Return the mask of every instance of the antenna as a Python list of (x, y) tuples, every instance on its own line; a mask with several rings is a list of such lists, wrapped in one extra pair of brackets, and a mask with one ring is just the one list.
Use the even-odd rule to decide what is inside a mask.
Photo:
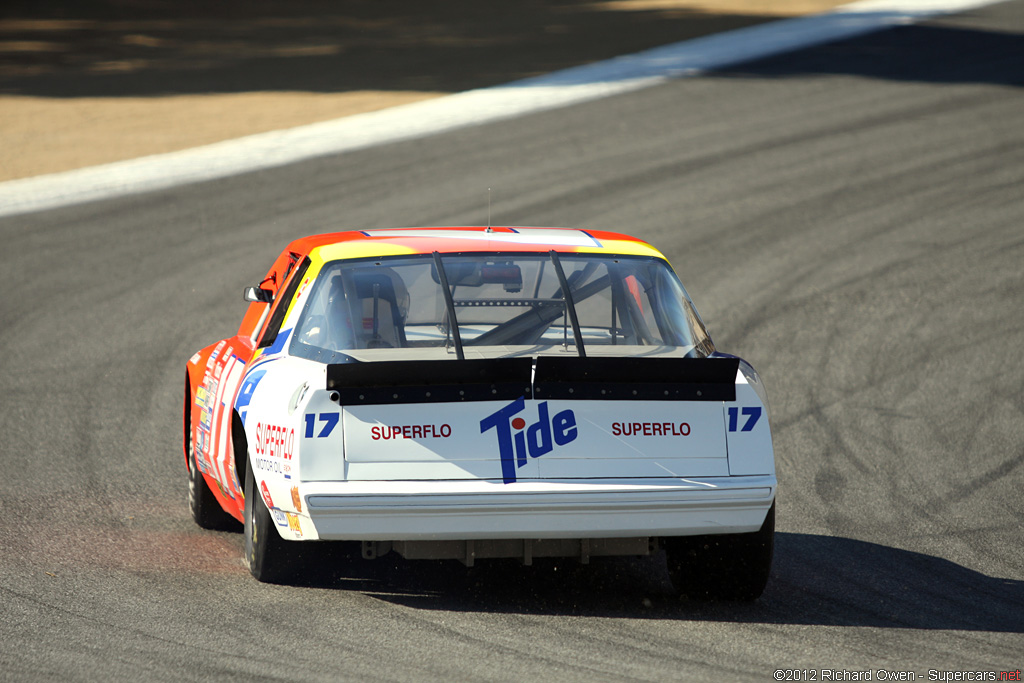
[(486, 232), (489, 233), (494, 232), (491, 228), (491, 188), (488, 188), (488, 204), (487, 225)]

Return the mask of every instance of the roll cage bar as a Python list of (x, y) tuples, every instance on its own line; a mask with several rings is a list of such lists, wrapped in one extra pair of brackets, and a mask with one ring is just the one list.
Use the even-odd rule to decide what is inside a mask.
[[(549, 250), (549, 255), (559, 282), (563, 304), (561, 312), (557, 306), (549, 306), (527, 311), (505, 324), (481, 335), (475, 342), (480, 343), (502, 343), (501, 337), (507, 337), (524, 329), (528, 329), (540, 323), (546, 326), (562, 315), (566, 315), (571, 323), (575, 345), (580, 358), (586, 357), (582, 333), (575, 308), (573, 290), (568, 282), (556, 250)], [(456, 314), (456, 307), (453, 293), (448, 281), (440, 252), (434, 251), (432, 255), (445, 301), (447, 322), (454, 344), (457, 360), (466, 360)], [(586, 298), (603, 287), (606, 278), (602, 278), (579, 290)], [(557, 301), (556, 297), (550, 300), (552, 304)], [(593, 288), (593, 292), (585, 291)]]

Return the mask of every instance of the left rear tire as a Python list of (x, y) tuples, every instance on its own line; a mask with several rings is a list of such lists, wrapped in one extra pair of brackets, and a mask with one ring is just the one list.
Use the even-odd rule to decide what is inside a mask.
[(298, 575), (299, 554), (290, 550), (301, 543), (285, 541), (276, 530), (271, 514), (257, 489), (251, 468), (247, 468), (245, 488), (245, 522), (244, 526), (245, 546), (245, 561), (252, 575), (259, 581), (269, 583), (288, 583)]

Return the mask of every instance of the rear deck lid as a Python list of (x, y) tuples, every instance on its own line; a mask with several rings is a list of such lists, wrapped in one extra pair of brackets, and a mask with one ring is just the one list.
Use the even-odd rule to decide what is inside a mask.
[(694, 477), (729, 475), (722, 401), (734, 400), (737, 363), (734, 359), (622, 358), (541, 357), (429, 362), (408, 361), (331, 365), (328, 369), (328, 388), (339, 393), (343, 411), (346, 470), (348, 480), (416, 480), (483, 479), (506, 481), (558, 479)]

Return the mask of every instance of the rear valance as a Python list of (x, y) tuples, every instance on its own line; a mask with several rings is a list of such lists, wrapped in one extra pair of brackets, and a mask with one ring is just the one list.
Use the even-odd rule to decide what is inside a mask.
[(613, 400), (735, 401), (736, 358), (689, 359), (685, 358), (556, 357), (543, 356), (536, 358), (536, 369), (532, 358), (472, 359), (457, 361), (391, 361), (327, 365), (327, 389), (339, 392), (341, 405), (366, 405), (446, 402), (526, 399)]

